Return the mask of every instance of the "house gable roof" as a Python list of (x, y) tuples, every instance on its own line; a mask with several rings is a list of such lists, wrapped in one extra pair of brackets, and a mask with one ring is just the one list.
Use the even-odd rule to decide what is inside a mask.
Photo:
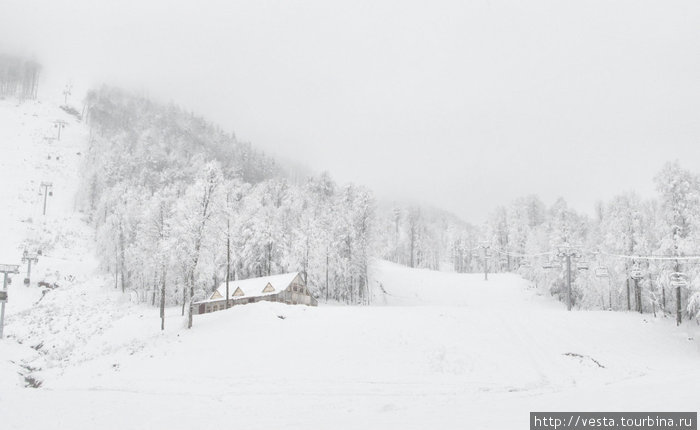
[[(229, 281), (229, 297), (255, 297), (276, 294), (287, 289), (299, 275), (299, 272), (291, 272), (291, 273), (241, 280)], [(211, 294), (207, 301), (224, 299), (226, 294), (226, 284), (224, 282), (220, 284), (215, 292)]]

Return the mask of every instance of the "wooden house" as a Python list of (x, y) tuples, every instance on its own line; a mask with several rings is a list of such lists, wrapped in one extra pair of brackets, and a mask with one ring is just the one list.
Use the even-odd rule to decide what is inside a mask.
[[(302, 304), (312, 306), (317, 306), (318, 302), (310, 293), (303, 280), (302, 276), (297, 272), (242, 280), (229, 281), (229, 307), (262, 301), (279, 302), (289, 304)], [(193, 303), (193, 314), (199, 314), (213, 312), (226, 309), (226, 283), (222, 282), (212, 294), (205, 300)]]

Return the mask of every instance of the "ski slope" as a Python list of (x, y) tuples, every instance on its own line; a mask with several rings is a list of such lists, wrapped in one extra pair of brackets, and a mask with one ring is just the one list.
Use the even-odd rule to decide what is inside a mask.
[[(0, 255), (17, 263), (24, 247), (40, 244), (47, 251), (34, 268), (31, 287), (23, 287), (20, 274), (11, 285), (5, 340), (0, 341), (0, 417), (3, 429), (153, 429), (232, 428), (257, 429), (464, 428), (499, 429), (527, 427), (530, 410), (698, 410), (697, 392), (700, 381), (700, 333), (693, 323), (677, 328), (669, 319), (629, 313), (566, 311), (563, 305), (539, 294), (517, 275), (491, 274), (486, 282), (481, 274), (460, 274), (411, 269), (379, 260), (371, 269), (373, 306), (322, 305), (316, 308), (264, 302), (195, 317), (193, 330), (185, 330), (179, 308), (167, 308), (166, 330), (161, 332), (157, 308), (132, 302), (132, 297), (114, 289), (110, 280), (99, 273), (92, 250), (92, 233), (74, 204), (81, 152), (86, 150), (87, 136), (81, 125), (50, 103), (0, 103), (0, 144), (5, 155), (0, 168), (6, 210), (2, 212)], [(50, 121), (56, 117), (71, 121), (59, 145), (52, 146), (41, 138), (52, 131)], [(53, 180), (55, 188), (47, 216), (42, 216), (37, 186), (40, 180)], [(44, 277), (57, 280), (61, 287), (44, 293), (35, 283)], [(63, 163), (50, 163), (46, 151), (57, 151)], [(25, 387), (31, 380), (41, 382), (40, 388)]]
[[(493, 275), (487, 283), (478, 275), (461, 275), (406, 269), (381, 261), (373, 271), (387, 290), (387, 304), (368, 307), (321, 306), (316, 308), (265, 302), (196, 317), (194, 329), (184, 330), (178, 309), (169, 309), (167, 331), (159, 333), (157, 309), (121, 302), (118, 295), (104, 288), (91, 290), (92, 300), (82, 299), (80, 307), (64, 302), (58, 307), (75, 322), (65, 330), (80, 332), (81, 336), (67, 335), (63, 342), (71, 347), (49, 358), (37, 351), (37, 362), (46, 368), (33, 374), (44, 382), (40, 389), (16, 388), (0, 397), (0, 407), (11, 428), (175, 428), (229, 428), (233, 424), (252, 429), (283, 428), (424, 428), (431, 426), (450, 428), (519, 428), (526, 424), (530, 410), (697, 410), (697, 385), (700, 378), (698, 341), (690, 340), (692, 325), (677, 330), (670, 321), (645, 315), (604, 312), (567, 312), (564, 307), (534, 293), (515, 275)], [(42, 326), (46, 321), (27, 316), (29, 325)], [(429, 292), (432, 286), (443, 295), (442, 302)], [(45, 302), (59, 301), (63, 292), (57, 292)], [(96, 320), (102, 306), (111, 313)], [(25, 334), (34, 343), (43, 338), (30, 333)], [(66, 316), (54, 315), (54, 322)], [(101, 328), (88, 329), (97, 322)]]
[[(13, 288), (21, 287), (28, 267), (21, 261), (23, 250), (42, 253), (38, 262), (32, 265), (31, 279), (33, 287), (40, 281), (62, 284), (66, 276), (89, 271), (86, 267), (94, 263), (89, 249), (93, 234), (76, 209), (76, 195), (78, 187), (81, 158), (87, 149), (87, 133), (84, 126), (74, 117), (61, 110), (56, 103), (37, 101), (18, 102), (10, 99), (0, 101), (0, 193), (0, 264), (23, 264), (22, 273), (13, 277)], [(10, 313), (25, 309), (42, 296), (39, 288), (33, 288), (11, 298), (13, 304), (7, 308)], [(54, 121), (65, 121), (59, 141), (56, 127)], [(50, 183), (49, 193), (45, 196), (41, 183)], [(47, 210), (44, 215), (44, 202)]]

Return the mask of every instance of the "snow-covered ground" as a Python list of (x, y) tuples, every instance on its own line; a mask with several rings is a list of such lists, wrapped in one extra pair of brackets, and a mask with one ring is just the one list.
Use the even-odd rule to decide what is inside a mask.
[[(372, 269), (373, 306), (291, 306), (265, 302), (196, 317), (193, 329), (185, 330), (179, 308), (167, 309), (166, 330), (161, 333), (157, 308), (132, 303), (130, 296), (110, 288), (110, 280), (98, 275), (91, 247), (92, 234), (73, 205), (80, 157), (87, 141), (83, 127), (52, 104), (0, 102), (0, 175), (4, 208), (0, 215), (0, 263), (18, 263), (24, 246), (41, 246), (45, 254), (34, 268), (31, 287), (22, 286), (23, 273), (11, 284), (5, 340), (0, 341), (0, 421), (2, 429), (62, 429), (323, 428), (524, 428), (531, 410), (698, 410), (700, 334), (693, 323), (677, 328), (667, 319), (632, 313), (566, 311), (563, 305), (538, 294), (516, 275), (470, 275), (417, 270), (379, 261)], [(44, 179), (55, 182), (47, 216), (42, 216), (37, 184)], [(70, 122), (60, 142), (48, 143), (41, 138), (54, 132), (49, 121), (59, 117)], [(36, 283), (45, 276), (61, 285), (43, 295)], [(48, 160), (49, 151), (61, 158)], [(24, 387), (33, 381), (41, 388)]]
[[(526, 424), (531, 410), (698, 410), (697, 387), (700, 377), (698, 342), (690, 339), (692, 326), (677, 329), (669, 321), (645, 315), (605, 312), (568, 312), (559, 304), (538, 296), (514, 275), (493, 275), (487, 283), (478, 275), (443, 274), (380, 263), (374, 272), (390, 295), (387, 306), (363, 307), (321, 306), (317, 308), (260, 303), (196, 317), (194, 329), (183, 329), (178, 309), (170, 309), (168, 330), (160, 334), (156, 309), (126, 304), (113, 293), (95, 288), (78, 303), (61, 302), (61, 291), (44, 301), (58, 304), (50, 316), (26, 317), (26, 322), (46, 334), (45, 322), (72, 321), (59, 329), (68, 333), (55, 354), (37, 352), (37, 366), (47, 369), (32, 373), (44, 383), (40, 389), (15, 389), (2, 393), (0, 408), (8, 408), (10, 428), (191, 428), (200, 424), (210, 428), (228, 428), (235, 422), (243, 428), (424, 428), (431, 426), (454, 428), (519, 428)], [(11, 329), (35, 343), (41, 339), (31, 328)], [(401, 305), (392, 305), (393, 297), (400, 296)]]

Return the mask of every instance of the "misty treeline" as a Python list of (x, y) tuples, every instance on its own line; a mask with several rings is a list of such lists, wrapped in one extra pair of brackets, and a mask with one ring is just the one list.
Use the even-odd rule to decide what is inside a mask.
[(16, 97), (21, 100), (26, 99), (35, 99), (37, 95), (39, 82), (39, 77), (41, 70), (41, 66), (38, 62), (20, 57), (4, 54), (0, 54), (0, 98), (11, 97)]
[(88, 152), (82, 178), (81, 199), (97, 229), (97, 244), (103, 267), (114, 275), (114, 287), (137, 294), (142, 300), (162, 305), (179, 303), (186, 312), (186, 302), (205, 298), (225, 278), (237, 279), (296, 271), (301, 272), (313, 293), (322, 300), (335, 300), (347, 303), (365, 303), (369, 301), (367, 276), (375, 227), (375, 202), (368, 189), (352, 185), (337, 185), (327, 173), (302, 179), (287, 172), (267, 156), (203, 120), (174, 106), (164, 106), (119, 90), (105, 87), (91, 92), (86, 97), (86, 119), (90, 132)]
[(471, 272), (479, 269), (479, 261), (470, 250), (479, 245), (482, 232), (472, 225), (447, 212), (431, 207), (412, 205), (407, 206), (383, 204), (380, 209), (377, 220), (381, 234), (378, 238), (377, 253), (381, 258), (410, 267), (463, 272)]
[(336, 301), (353, 304), (370, 304), (371, 296), (368, 272), (373, 258), (384, 257), (416, 267), (438, 268), (442, 261), (450, 258), (452, 239), (467, 240), (466, 230), (472, 227), (438, 210), (378, 205), (369, 189), (351, 184), (339, 185), (326, 173), (300, 176), (299, 169), (288, 170), (251, 146), (203, 120), (172, 105), (165, 106), (114, 88), (104, 87), (90, 92), (85, 99), (86, 120), (90, 133), (80, 197), (96, 227), (98, 251), (104, 269), (112, 273), (115, 287), (137, 294), (140, 299), (158, 305), (180, 304), (184, 314), (188, 302), (205, 298), (225, 279), (239, 279), (296, 271), (301, 272), (314, 296), (323, 301)]
[[(473, 226), (444, 211), (423, 207), (376, 202), (370, 190), (353, 184), (339, 185), (327, 174), (309, 175), (291, 171), (235, 136), (175, 106), (157, 104), (145, 98), (105, 86), (89, 93), (85, 101), (86, 120), (90, 130), (89, 151), (83, 174), (81, 197), (97, 229), (98, 249), (103, 267), (114, 276), (114, 285), (158, 306), (180, 304), (185, 313), (186, 303), (206, 297), (221, 281), (294, 271), (301, 272), (314, 295), (321, 300), (363, 305), (371, 302), (372, 288), (368, 275), (373, 258), (382, 258), (412, 267), (470, 272), (482, 271), (487, 252), (489, 272), (517, 271), (563, 301), (566, 297), (566, 270), (542, 267), (559, 258), (551, 254), (534, 257), (521, 256), (551, 252), (564, 245), (578, 246), (584, 251), (574, 268), (588, 266), (589, 270), (573, 270), (573, 302), (578, 307), (671, 313), (680, 308), (685, 315), (697, 316), (700, 302), (697, 282), (679, 290), (670, 285), (670, 273), (683, 272), (696, 279), (697, 265), (685, 260), (639, 261), (600, 254), (685, 256), (700, 254), (700, 181), (696, 175), (671, 162), (656, 177), (658, 197), (646, 201), (633, 193), (623, 194), (606, 203), (598, 203), (594, 218), (576, 212), (561, 198), (548, 207), (538, 197), (529, 195), (495, 210), (484, 225)], [(636, 283), (629, 279), (632, 269), (641, 269), (645, 277)], [(606, 267), (609, 278), (597, 277), (595, 268)]]
[[(653, 199), (643, 199), (633, 192), (624, 193), (607, 202), (600, 202), (596, 205), (594, 218), (578, 213), (567, 205), (564, 199), (559, 199), (548, 209), (535, 195), (520, 199), (505, 207), (499, 207), (492, 213), (485, 228), (485, 239), (492, 245), (490, 262), (491, 270), (518, 272), (563, 301), (567, 300), (566, 267), (556, 251), (566, 245), (580, 247), (581, 258), (573, 258), (572, 283), (573, 301), (578, 307), (622, 310), (666, 314), (680, 314), (686, 317), (698, 317), (700, 309), (699, 260), (682, 260), (683, 256), (700, 255), (700, 178), (694, 173), (684, 169), (676, 162), (670, 162), (654, 177), (658, 195)], [(684, 272), (690, 280), (687, 287), (676, 288), (670, 281), (673, 272)], [(644, 256), (681, 258), (653, 260), (629, 258)], [(632, 276), (633, 272), (643, 277), (635, 282)], [(555, 254), (533, 255), (551, 251)]]

